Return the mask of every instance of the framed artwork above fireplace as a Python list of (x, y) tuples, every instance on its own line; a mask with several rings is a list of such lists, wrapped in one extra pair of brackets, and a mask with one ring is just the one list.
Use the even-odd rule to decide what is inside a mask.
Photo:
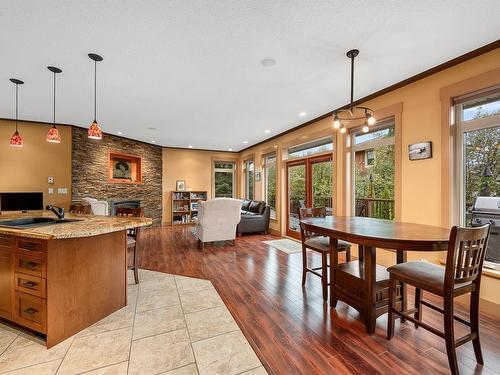
[(119, 183), (138, 184), (142, 183), (142, 157), (115, 152), (108, 152), (108, 181), (112, 183)]

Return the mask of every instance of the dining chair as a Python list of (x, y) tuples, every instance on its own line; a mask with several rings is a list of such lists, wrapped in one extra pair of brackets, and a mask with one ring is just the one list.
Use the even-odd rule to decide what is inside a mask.
[[(472, 341), (477, 362), (482, 365), (484, 363), (479, 338), (479, 302), (481, 275), (491, 225), (488, 224), (480, 227), (470, 228), (453, 227), (450, 236), (445, 269), (437, 265), (425, 262), (410, 262), (398, 264), (388, 268), (389, 276), (389, 300), (387, 338), (391, 339), (394, 334), (395, 320), (398, 316), (413, 322), (416, 328), (421, 327), (445, 339), (449, 366), (452, 374), (459, 374), (456, 352), (456, 348), (467, 342)], [(415, 308), (405, 311), (398, 311), (395, 306), (396, 300), (395, 295), (397, 282), (407, 283), (416, 287), (415, 298)], [(422, 322), (422, 309), (424, 305), (444, 315), (444, 332)], [(469, 321), (454, 315), (454, 298), (471, 292)], [(438, 307), (422, 299), (424, 290), (444, 298), (443, 308)], [(470, 328), (470, 333), (456, 340), (454, 334), (454, 319)]]
[[(312, 232), (303, 230), (301, 225), (302, 256), (303, 260), (302, 285), (305, 285), (307, 272), (309, 272), (321, 278), (323, 299), (325, 303), (328, 298), (328, 275), (327, 268), (331, 266), (328, 263), (328, 255), (330, 251), (330, 238), (328, 237), (318, 235)], [(316, 207), (312, 208), (299, 208), (299, 219), (311, 218), (318, 217), (322, 218), (326, 217), (326, 207)], [(307, 261), (307, 248), (320, 253), (322, 258), (322, 267), (308, 268)], [(346, 260), (347, 262), (351, 260), (351, 256), (350, 252), (351, 244), (340, 239), (338, 242), (338, 251), (346, 251)], [(321, 273), (316, 272), (321, 269)]]
[[(141, 232), (139, 228), (132, 228), (127, 230), (127, 265), (129, 270), (133, 270), (134, 276), (135, 284), (139, 283), (138, 271), (137, 262), (137, 250)], [(117, 207), (116, 210), (116, 216), (133, 217), (143, 217), (144, 215), (143, 208), (137, 208)]]
[(87, 205), (84, 205), (80, 203), (73, 203), (75, 204), (71, 204), (69, 208), (69, 213), (82, 214), (91, 214), (91, 206)]

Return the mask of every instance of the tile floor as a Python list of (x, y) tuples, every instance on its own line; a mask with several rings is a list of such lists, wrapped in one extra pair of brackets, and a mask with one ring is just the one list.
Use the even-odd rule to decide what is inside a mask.
[(210, 281), (142, 270), (139, 285), (134, 285), (129, 278), (129, 305), (49, 350), (46, 349), (43, 341), (25, 332), (0, 323), (0, 374), (20, 375), (77, 374), (107, 375), (122, 374), (160, 374), (177, 375), (234, 374), (259, 375), (267, 373), (226, 307)]

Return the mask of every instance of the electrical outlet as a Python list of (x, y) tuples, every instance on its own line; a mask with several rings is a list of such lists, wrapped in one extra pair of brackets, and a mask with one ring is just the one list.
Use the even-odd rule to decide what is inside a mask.
[(52, 176), (48, 176), (48, 184), (53, 184), (54, 182), (54, 177)]
[(54, 190), (53, 188), (48, 188), (48, 194), (53, 194)]
[(58, 188), (58, 194), (67, 194), (67, 188)]

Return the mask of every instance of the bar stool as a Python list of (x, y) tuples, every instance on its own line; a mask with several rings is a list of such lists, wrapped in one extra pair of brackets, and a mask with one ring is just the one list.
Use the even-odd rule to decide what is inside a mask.
[[(141, 233), (140, 228), (132, 228), (127, 230), (127, 262), (128, 270), (133, 270), (134, 274), (135, 284), (139, 283), (138, 271), (137, 262), (137, 243), (139, 242), (140, 234)], [(143, 208), (134, 208), (118, 207), (116, 210), (116, 216), (133, 217), (144, 217)]]
[[(328, 263), (328, 255), (330, 251), (330, 237), (320, 236), (311, 232), (303, 230), (301, 225), (302, 254), (303, 260), (302, 285), (305, 286), (307, 271), (321, 278), (323, 299), (325, 303), (328, 298), (328, 275), (327, 268), (331, 266)], [(323, 218), (326, 217), (326, 207), (315, 207), (313, 208), (299, 208), (299, 219), (301, 220), (307, 218), (319, 217)], [(322, 257), (322, 267), (308, 268), (307, 263), (307, 248), (320, 253)], [(351, 259), (351, 255), (350, 252), (351, 244), (341, 240), (338, 241), (338, 252), (345, 251), (346, 253), (346, 260), (348, 263)], [(321, 269), (321, 273), (316, 272)]]
[[(459, 374), (459, 371), (455, 348), (469, 341), (472, 341), (477, 362), (482, 365), (484, 363), (479, 338), (479, 305), (480, 285), (482, 270), (490, 229), (490, 224), (474, 228), (465, 228), (453, 227), (450, 234), (449, 244), (445, 269), (437, 265), (424, 262), (410, 262), (398, 264), (387, 268), (390, 275), (387, 339), (392, 339), (394, 332), (395, 320), (398, 316), (414, 323), (416, 328), (421, 327), (445, 339), (449, 365), (452, 374)], [(415, 297), (415, 308), (405, 311), (397, 311), (395, 304), (396, 286), (400, 282), (408, 283), (416, 288)], [(426, 306), (443, 314), (444, 318), (444, 332), (422, 322), (422, 306)], [(470, 317), (468, 321), (454, 315), (454, 298), (471, 292), (470, 301)], [(423, 290), (444, 298), (444, 309), (437, 307), (422, 299)], [(454, 319), (470, 328), (470, 334), (456, 340), (454, 336)], [(414, 314), (413, 318), (410, 314)]]

